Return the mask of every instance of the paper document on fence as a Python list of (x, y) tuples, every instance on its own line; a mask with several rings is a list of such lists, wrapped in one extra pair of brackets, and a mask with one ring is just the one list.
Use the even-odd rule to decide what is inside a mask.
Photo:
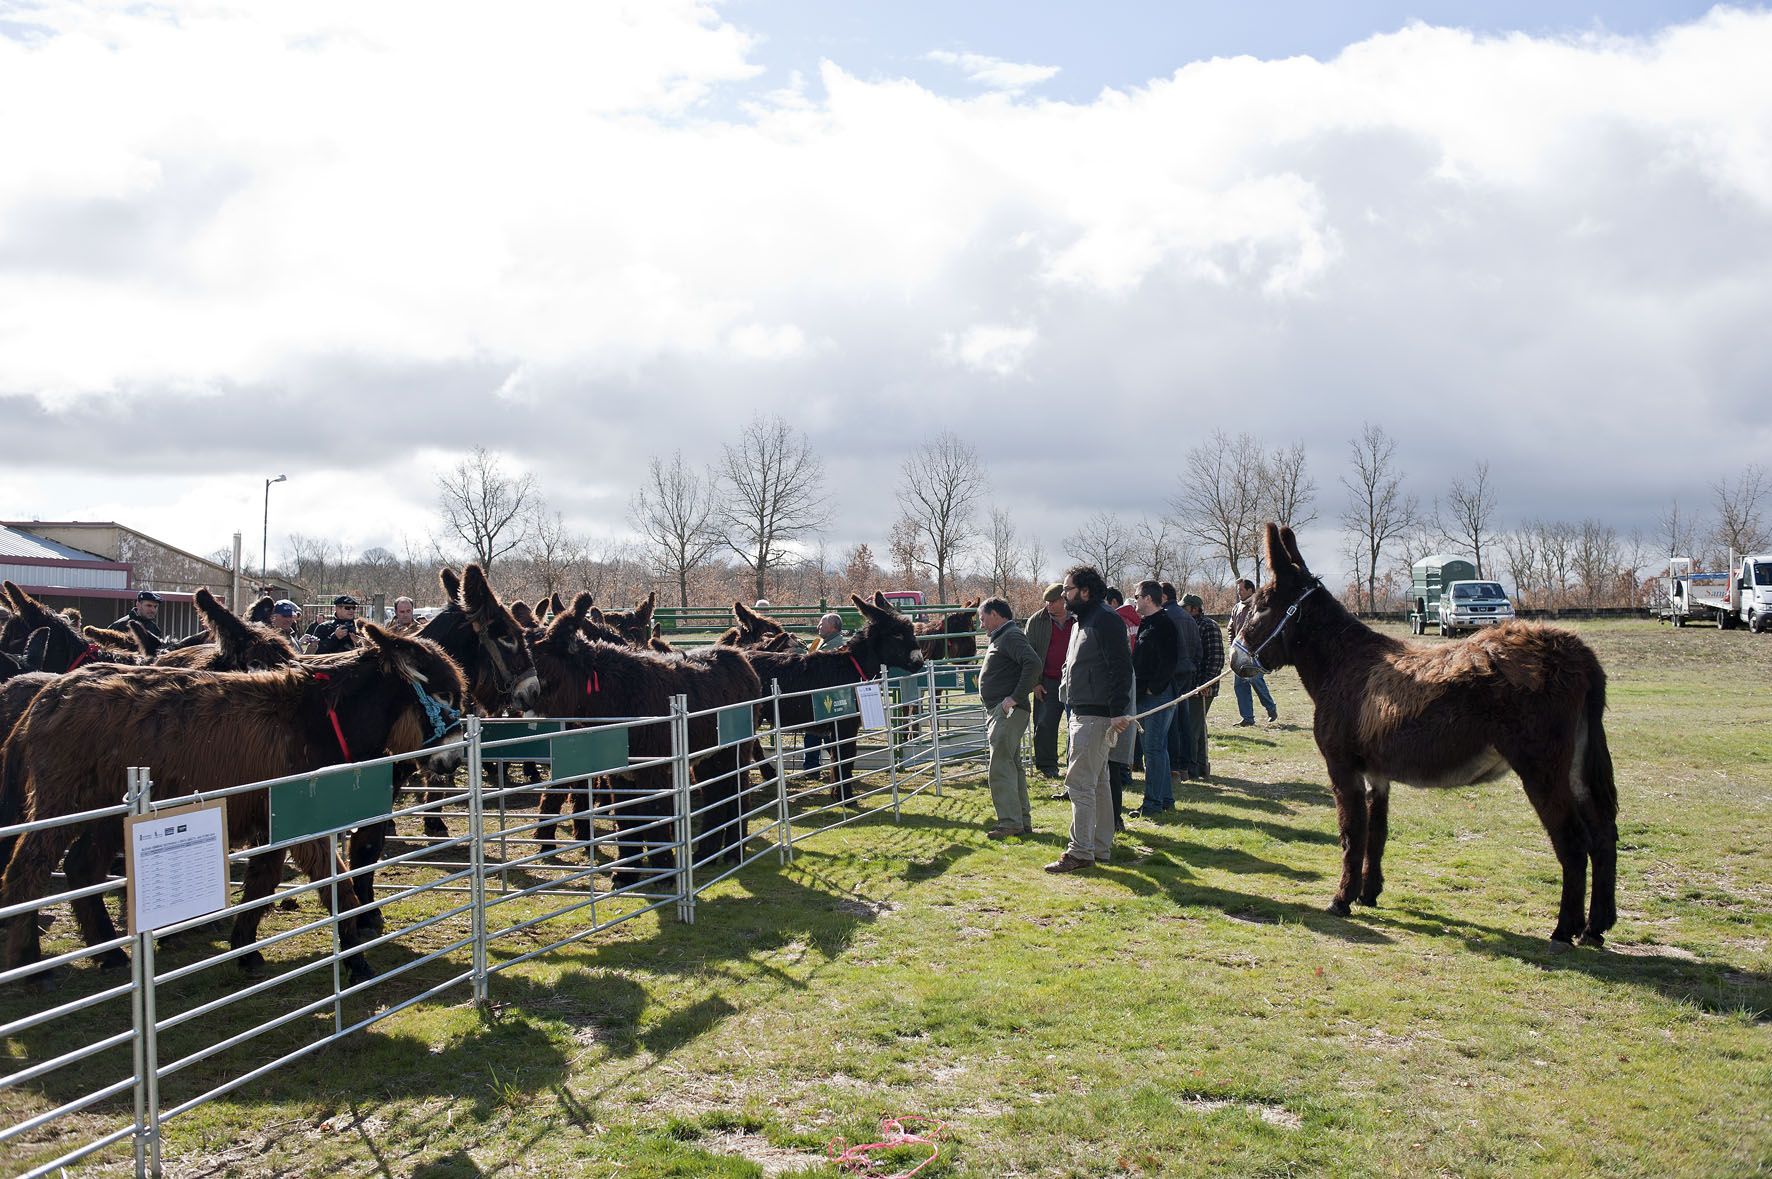
[(126, 831), (126, 868), (130, 933), (150, 932), (227, 907), (228, 874), (225, 805), (220, 801), (129, 818)]
[(883, 730), (887, 725), (880, 683), (870, 681), (857, 684), (855, 689), (861, 720), (861, 727), (866, 730)]

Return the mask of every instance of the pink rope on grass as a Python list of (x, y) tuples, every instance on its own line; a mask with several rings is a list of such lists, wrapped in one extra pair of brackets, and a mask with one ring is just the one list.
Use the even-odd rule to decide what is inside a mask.
[[(945, 1129), (945, 1123), (923, 1115), (902, 1115), (898, 1117), (882, 1117), (880, 1125), (880, 1142), (844, 1146), (840, 1138), (832, 1140), (827, 1147), (827, 1155), (834, 1164), (857, 1175), (874, 1177), (874, 1162), (866, 1156), (875, 1152), (910, 1145), (928, 1145), (932, 1152), (910, 1169), (879, 1179), (911, 1179), (940, 1156), (940, 1148), (937, 1140)], [(905, 1123), (917, 1123), (930, 1128), (917, 1133), (905, 1130)]]

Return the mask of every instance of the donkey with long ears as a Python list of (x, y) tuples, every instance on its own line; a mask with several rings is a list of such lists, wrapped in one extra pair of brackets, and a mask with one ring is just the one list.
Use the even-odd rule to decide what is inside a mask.
[[(1603, 721), (1606, 675), (1590, 648), (1569, 632), (1532, 623), (1506, 623), (1458, 642), (1423, 648), (1377, 633), (1349, 613), (1307, 568), (1290, 529), (1266, 526), (1266, 550), (1273, 578), (1254, 597), (1254, 612), (1232, 649), (1232, 667), (1243, 677), (1291, 664), (1315, 704), (1315, 734), (1337, 802), (1344, 866), (1330, 910), (1346, 916), (1352, 903), (1376, 904), (1383, 885), (1382, 858), (1388, 830), (1388, 794), (1392, 780), (1425, 787), (1487, 783), (1515, 770), (1550, 838), (1562, 868), (1562, 895), (1552, 945), (1567, 945), (1575, 938), (1598, 947), (1616, 920), (1617, 793)], [(1583, 917), (1584, 884), (1590, 859), (1593, 872), (1591, 899)]]
[[(121, 673), (98, 667), (66, 675), (43, 687), (4, 748), (4, 788), (22, 793), (26, 822), (47, 819), (111, 805), (128, 765), (150, 765), (160, 798), (173, 797), (306, 772), (356, 760), (413, 752), (446, 737), (449, 717), (466, 697), (457, 666), (432, 642), (394, 636), (369, 623), (364, 645), (346, 653), (307, 659), (262, 673), (210, 672), (171, 667), (140, 667)], [(43, 896), (56, 861), (68, 849), (65, 871), (72, 890), (101, 882), (122, 842), (122, 821), (112, 818), (27, 832), (21, 836), (0, 885), (0, 903), (15, 905)], [(235, 847), (263, 845), (268, 836), (268, 791), (251, 791), (228, 799), (229, 840)], [(283, 849), (255, 854), (247, 866), (242, 904), (269, 898), (281, 876)], [(40, 960), (35, 916), (27, 912), (11, 919), (6, 942), (9, 967)], [(100, 897), (72, 902), (88, 946), (111, 940), (116, 933)], [(313, 880), (344, 870), (319, 839), (290, 849), (297, 866)], [(229, 942), (235, 950), (254, 943), (265, 906), (256, 904), (237, 914)], [(352, 909), (362, 895), (348, 879), (337, 886), (339, 906)], [(341, 939), (348, 948), (360, 943), (356, 920), (341, 923)], [(353, 980), (370, 976), (368, 965), (356, 954), (346, 961)], [(256, 949), (238, 959), (251, 972), (264, 966)], [(112, 950), (101, 957), (103, 966), (121, 965), (122, 953)], [(458, 753), (434, 757), (458, 765)], [(329, 904), (333, 889), (320, 889)]]
[[(960, 610), (948, 613), (941, 618), (915, 623), (916, 629), (925, 657), (931, 659), (950, 659), (971, 658), (977, 655), (978, 607), (982, 599), (974, 598)], [(876, 593), (876, 604), (884, 604), (883, 595)]]
[[(712, 648), (700, 658), (655, 653), (585, 636), (592, 596), (580, 593), (570, 607), (531, 640), (543, 690), (539, 711), (548, 717), (668, 717), (672, 695), (686, 695), (692, 713), (755, 701), (763, 691), (745, 655), (728, 648)], [(734, 852), (742, 843), (738, 747), (720, 748), (714, 713), (690, 719), (689, 738), (693, 769), (699, 779), (709, 782), (703, 832), (696, 842), (697, 859)], [(642, 797), (613, 808), (624, 858), (647, 846), (647, 865), (655, 870), (666, 866), (658, 855), (659, 834), (637, 830), (656, 823), (656, 803)], [(672, 752), (668, 726), (653, 722), (629, 729), (629, 753), (634, 761), (664, 758)], [(664, 789), (669, 783), (669, 765), (611, 774), (650, 794)]]
[(138, 653), (109, 650), (82, 634), (80, 629), (63, 614), (47, 607), (11, 581), (0, 582), (0, 590), (12, 604), (14, 613), (6, 624), (7, 651), (23, 657), (21, 661), (30, 670), (59, 673), (90, 663), (140, 663), (146, 661)]
[[(722, 633), (716, 640), (717, 645), (745, 648), (764, 647), (779, 650), (800, 650), (804, 645), (775, 619), (756, 612), (739, 601), (734, 601), (732, 609), (735, 624)], [(781, 636), (786, 636), (787, 644), (782, 646)]]
[[(924, 659), (912, 621), (890, 608), (879, 594), (873, 603), (851, 594), (851, 601), (863, 614), (864, 624), (843, 649), (811, 652), (776, 652), (753, 648), (745, 651), (763, 684), (778, 680), (783, 695), (852, 684), (877, 677), (884, 666), (920, 669)], [(860, 717), (847, 717), (821, 727), (801, 729), (807, 744), (836, 742), (837, 799), (848, 802)], [(791, 695), (780, 701), (781, 721), (784, 726), (812, 725), (815, 719), (810, 695)]]

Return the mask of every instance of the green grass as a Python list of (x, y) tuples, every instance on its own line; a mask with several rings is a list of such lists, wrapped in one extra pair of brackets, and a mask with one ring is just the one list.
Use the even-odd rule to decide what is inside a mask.
[[(909, 804), (899, 825), (884, 818), (816, 836), (783, 868), (768, 859), (702, 897), (693, 927), (653, 914), (492, 979), (493, 1011), (425, 1004), (170, 1124), (166, 1151), (178, 1174), (830, 1176), (825, 1144), (873, 1140), (882, 1115), (925, 1114), (947, 1122), (942, 1161), (922, 1175), (1728, 1175), (1772, 1172), (1772, 701), (1765, 684), (1772, 639), (1622, 622), (1581, 626), (1612, 677), (1608, 730), (1621, 784), (1620, 921), (1607, 950), (1549, 951), (1559, 876), (1547, 841), (1514, 780), (1454, 791), (1396, 791), (1382, 905), (1342, 920), (1323, 912), (1339, 868), (1334, 813), (1308, 729), (1309, 703), (1289, 672), (1274, 678), (1283, 724), (1236, 730), (1229, 692), (1212, 708), (1215, 782), (1181, 789), (1173, 821), (1133, 823), (1111, 867), (1057, 879), (1043, 873), (1068, 812), (1037, 783), (1036, 839), (988, 842), (989, 800), (976, 775)], [(47, 1039), (5, 1045), (14, 1059), (53, 1047)], [(46, 1140), (6, 1162), (48, 1157)]]

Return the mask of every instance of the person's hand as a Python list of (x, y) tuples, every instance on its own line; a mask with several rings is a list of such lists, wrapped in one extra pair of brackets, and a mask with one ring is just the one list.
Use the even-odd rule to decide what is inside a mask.
[(1122, 733), (1133, 723), (1132, 718), (1130, 715), (1113, 718), (1110, 722), (1110, 729), (1116, 736)]
[(1046, 693), (1043, 682), (1035, 685), (1033, 692), (1033, 696), (1036, 701), (1043, 701)]
[(1009, 715), (1013, 712), (1014, 706), (1013, 698), (1005, 698), (1002, 704), (1002, 710), (1005, 716)]

